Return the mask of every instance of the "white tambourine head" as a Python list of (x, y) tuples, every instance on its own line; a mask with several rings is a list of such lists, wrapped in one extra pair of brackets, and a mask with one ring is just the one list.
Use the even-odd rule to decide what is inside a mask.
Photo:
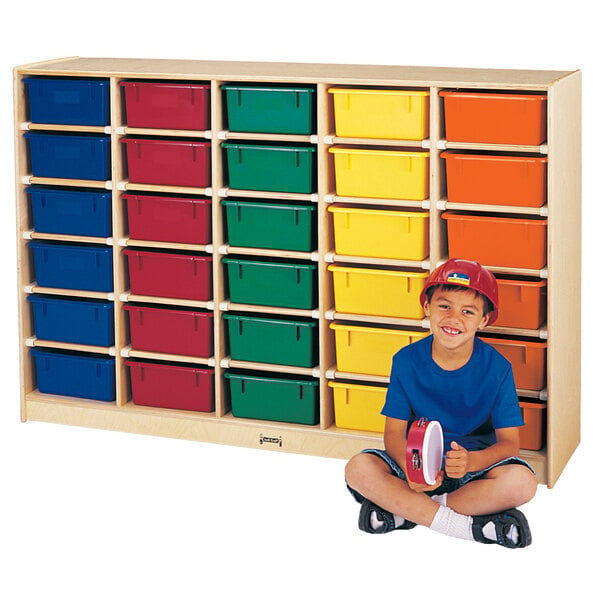
[(441, 424), (437, 421), (430, 421), (425, 432), (423, 443), (423, 477), (428, 485), (433, 485), (441, 468), (443, 456), (443, 434)]

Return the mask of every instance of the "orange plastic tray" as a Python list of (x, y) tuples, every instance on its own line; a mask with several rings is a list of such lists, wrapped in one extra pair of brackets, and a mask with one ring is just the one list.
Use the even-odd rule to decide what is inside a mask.
[(525, 424), (520, 430), (520, 448), (528, 450), (540, 450), (545, 445), (546, 429), (546, 405), (545, 403), (520, 400), (519, 403)]
[(547, 219), (501, 217), (445, 212), (442, 216), (448, 222), (448, 248), (450, 258), (463, 258), (477, 261), (485, 265), (530, 269), (542, 269), (546, 263), (546, 239)]
[(446, 137), (447, 141), (523, 145), (538, 145), (546, 141), (547, 96), (542, 94), (451, 91), (447, 90), (439, 93), (444, 99)]
[(546, 359), (547, 343), (542, 341), (493, 338), (482, 336), (483, 340), (495, 348), (511, 363), (516, 387), (520, 389), (538, 391), (544, 389), (546, 382)]
[(446, 160), (447, 190), (447, 198), (449, 202), (530, 207), (541, 207), (546, 201), (546, 184), (547, 158), (541, 157), (444, 152), (440, 155)]
[(546, 296), (547, 284), (545, 280), (520, 280), (497, 277), (499, 297), (499, 316), (494, 326), (528, 329), (538, 329), (545, 322), (547, 314)]

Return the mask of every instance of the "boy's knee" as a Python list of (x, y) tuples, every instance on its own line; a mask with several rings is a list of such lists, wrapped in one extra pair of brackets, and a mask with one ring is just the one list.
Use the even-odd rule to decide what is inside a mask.
[(363, 489), (364, 483), (368, 478), (373, 469), (374, 463), (373, 459), (380, 460), (370, 454), (360, 453), (350, 459), (346, 465), (345, 472), (345, 478), (346, 482), (351, 488), (358, 489)]
[(521, 465), (511, 465), (511, 468), (507, 471), (506, 476), (508, 480), (506, 488), (511, 492), (513, 501), (511, 505), (516, 507), (526, 503), (533, 499), (537, 490), (537, 479), (530, 469)]

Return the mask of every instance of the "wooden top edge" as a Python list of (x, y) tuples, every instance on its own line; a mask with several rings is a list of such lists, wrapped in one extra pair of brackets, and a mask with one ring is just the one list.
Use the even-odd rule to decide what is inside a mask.
[(399, 84), (410, 86), (469, 87), (483, 88), (488, 87), (542, 89), (578, 71), (522, 70), (438, 67), (377, 65), (263, 62), (183, 60), (175, 59), (100, 58), (70, 57), (14, 67), (17, 74), (43, 74), (71, 76), (107, 76), (136, 78), (230, 80), (260, 80), (278, 82), (297, 82), (358, 84), (367, 80), (372, 84)]

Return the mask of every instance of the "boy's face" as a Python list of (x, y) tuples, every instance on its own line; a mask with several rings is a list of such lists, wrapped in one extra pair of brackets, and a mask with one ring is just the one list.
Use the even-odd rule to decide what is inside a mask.
[(462, 349), (466, 350), (471, 348), (476, 332), (487, 324), (489, 317), (484, 315), (484, 300), (473, 291), (467, 288), (454, 290), (444, 291), (438, 288), (434, 290), (431, 301), (424, 304), (425, 314), (430, 318), (430, 326), (435, 342), (441, 345), (445, 350), (454, 351)]

